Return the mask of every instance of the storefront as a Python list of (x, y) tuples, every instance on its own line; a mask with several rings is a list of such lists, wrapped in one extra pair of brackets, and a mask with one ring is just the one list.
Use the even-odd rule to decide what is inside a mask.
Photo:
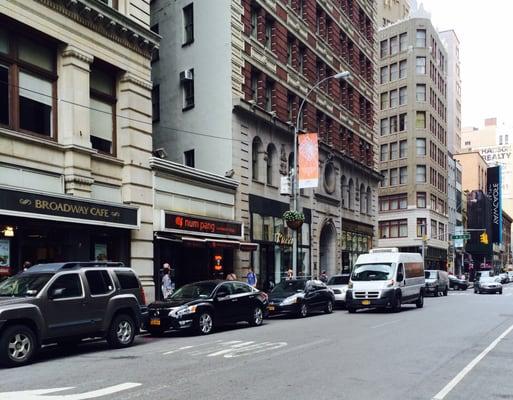
[(13, 274), (20, 271), (24, 262), (28, 261), (33, 265), (39, 263), (78, 260), (82, 261), (93, 260), (105, 260), (120, 261), (129, 266), (130, 254), (130, 230), (139, 228), (138, 209), (114, 203), (99, 202), (83, 198), (74, 198), (69, 196), (44, 194), (26, 190), (18, 190), (8, 187), (0, 187), (0, 269), (5, 273)]
[[(286, 277), (287, 270), (292, 267), (293, 231), (288, 228), (282, 217), (284, 212), (291, 208), (288, 204), (256, 196), (250, 194), (251, 231), (251, 242), (258, 243), (258, 251), (253, 252), (252, 265), (260, 283), (259, 287), (268, 289), (271, 283), (276, 284)], [(298, 234), (298, 248), (297, 277), (311, 276), (310, 228), (311, 224), (311, 210), (303, 209), (305, 220)]]
[(373, 238), (373, 226), (362, 224), (351, 220), (343, 219), (342, 226), (341, 240), (342, 262), (341, 269), (342, 273), (350, 273), (359, 255), (366, 253), (372, 248)]
[(161, 211), (161, 230), (155, 233), (154, 248), (155, 261), (154, 268), (155, 281), (160, 283), (163, 263), (170, 263), (173, 273), (173, 277), (176, 287), (192, 282), (210, 279), (225, 279), (226, 275), (234, 271), (234, 255), (236, 251), (251, 251), (256, 249), (256, 244), (242, 242), (244, 235), (243, 224), (240, 222), (207, 218), (202, 216), (187, 215), (168, 211)]

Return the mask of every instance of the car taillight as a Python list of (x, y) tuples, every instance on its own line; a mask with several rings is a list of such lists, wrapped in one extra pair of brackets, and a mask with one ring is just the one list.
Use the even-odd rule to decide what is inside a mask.
[(146, 298), (144, 290), (142, 286), (140, 288), (140, 293), (141, 297), (142, 305), (146, 305)]

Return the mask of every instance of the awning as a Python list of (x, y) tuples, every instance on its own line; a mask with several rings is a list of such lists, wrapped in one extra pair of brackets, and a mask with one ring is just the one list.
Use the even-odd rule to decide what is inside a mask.
[(155, 233), (155, 239), (164, 240), (175, 242), (182, 243), (186, 246), (191, 247), (200, 247), (223, 248), (227, 248), (238, 249), (242, 251), (254, 251), (258, 249), (258, 244), (249, 242), (242, 242), (234, 240), (223, 239), (201, 238), (189, 236), (174, 237), (162, 236)]

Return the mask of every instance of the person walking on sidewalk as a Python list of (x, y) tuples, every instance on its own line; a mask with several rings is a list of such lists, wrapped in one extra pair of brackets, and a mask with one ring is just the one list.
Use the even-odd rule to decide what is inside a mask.
[(171, 269), (169, 264), (165, 263), (163, 266), (163, 271), (162, 284), (161, 288), (163, 297), (165, 300), (173, 291), (174, 286), (171, 278)]
[(257, 278), (255, 273), (253, 272), (252, 268), (249, 268), (249, 271), (246, 277), (247, 278), (247, 282), (250, 286), (255, 287), (256, 287), (257, 282)]

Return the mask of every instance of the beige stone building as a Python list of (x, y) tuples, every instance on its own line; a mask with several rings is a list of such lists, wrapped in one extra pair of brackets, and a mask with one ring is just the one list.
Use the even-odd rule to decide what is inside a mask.
[(160, 37), (149, 30), (149, 2), (144, 0), (86, 0), (64, 1), (38, 0), (5, 0), (0, 3), (0, 245), (2, 251), (0, 265), (16, 272), (25, 260), (32, 263), (57, 261), (103, 259), (126, 262), (140, 274), (149, 295), (153, 286), (152, 209), (152, 177), (149, 163), (152, 147), (150, 59)]
[(462, 190), (464, 191), (481, 190), (486, 193), (486, 178), (488, 165), (479, 152), (473, 151), (454, 155), (454, 158), (461, 164), (462, 170)]
[(376, 0), (377, 8), (377, 23), (379, 27), (384, 27), (400, 20), (407, 19), (410, 12), (410, 0)]
[(398, 247), (405, 251), (418, 251), (424, 245), (426, 265), (432, 268), (445, 268), (447, 259), (447, 230), (448, 220), (447, 161), (448, 157), (447, 144), (447, 53), (429, 19), (419, 11), (416, 17), (393, 24), (379, 31), (380, 48), (378, 97), (380, 108), (378, 115), (379, 131), (379, 156), (381, 173), (385, 178), (379, 190), (379, 247)]

